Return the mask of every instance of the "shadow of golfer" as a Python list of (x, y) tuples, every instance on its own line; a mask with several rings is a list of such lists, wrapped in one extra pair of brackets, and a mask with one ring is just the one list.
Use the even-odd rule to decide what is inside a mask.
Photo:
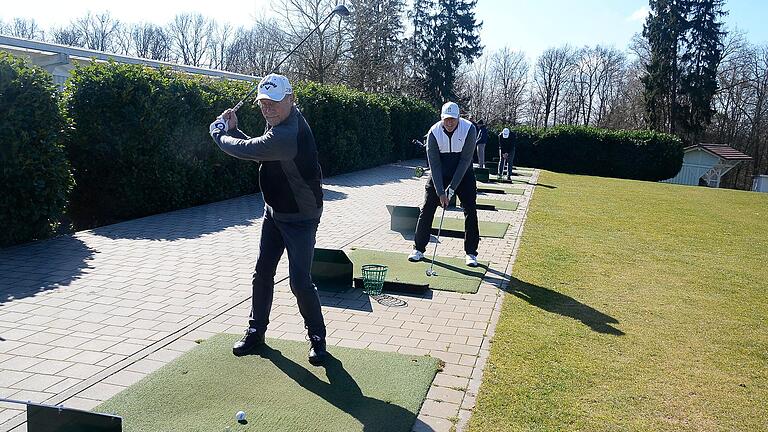
[(612, 326), (612, 324), (619, 324), (618, 320), (570, 297), (553, 290), (522, 281), (509, 275), (509, 284), (502, 288), (506, 291), (527, 302), (546, 311), (557, 314), (577, 320), (588, 326), (596, 332), (618, 336), (624, 336), (624, 332)]
[[(410, 431), (416, 419), (416, 414), (404, 408), (392, 403), (365, 396), (354, 379), (345, 369), (341, 361), (330, 354), (322, 366), (325, 370), (329, 383), (322, 381), (304, 367), (286, 357), (280, 351), (264, 345), (256, 354), (270, 361), (288, 376), (304, 388), (319, 396), (334, 406), (358, 420), (362, 425), (362, 430), (366, 432), (381, 431)], [(310, 421), (324, 421), (319, 418), (314, 418)]]

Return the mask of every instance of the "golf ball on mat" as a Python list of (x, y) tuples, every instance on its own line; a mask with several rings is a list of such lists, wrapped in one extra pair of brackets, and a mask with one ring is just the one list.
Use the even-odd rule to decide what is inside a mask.
[(236, 414), (236, 420), (239, 421), (244, 421), (246, 418), (246, 413), (243, 411), (238, 411)]

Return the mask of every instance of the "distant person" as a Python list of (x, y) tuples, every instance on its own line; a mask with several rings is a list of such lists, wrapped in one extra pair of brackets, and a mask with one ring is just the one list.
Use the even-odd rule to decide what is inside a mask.
[(478, 166), (481, 168), (485, 168), (485, 148), (488, 141), (488, 132), (483, 120), (479, 120), (477, 123), (477, 150)]
[(498, 175), (501, 176), (503, 167), (505, 163), (508, 163), (507, 179), (511, 180), (511, 175), (513, 168), (513, 164), (515, 153), (515, 144), (513, 140), (509, 128), (504, 128), (498, 137), (499, 143), (499, 162)]
[(479, 233), (476, 204), (477, 196), (476, 181), (472, 165), (472, 159), (475, 149), (477, 132), (470, 121), (459, 118), (459, 106), (453, 102), (446, 102), (441, 109), (441, 120), (433, 125), (429, 130), (427, 144), (427, 154), (430, 171), (430, 176), (425, 188), (425, 196), (418, 220), (414, 241), (414, 249), (408, 257), (409, 261), (416, 262), (422, 260), (429, 240), (434, 216), (438, 206), (447, 207), (454, 192), (461, 201), (465, 217), (465, 232), (464, 247), (466, 255), (465, 264), (471, 267), (476, 267), (479, 241)]

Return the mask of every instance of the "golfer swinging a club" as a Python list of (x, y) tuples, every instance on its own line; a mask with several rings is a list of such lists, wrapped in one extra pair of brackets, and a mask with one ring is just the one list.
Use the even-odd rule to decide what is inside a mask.
[(290, 287), (296, 298), (311, 344), (308, 358), (311, 364), (321, 364), (327, 355), (325, 338), (326, 332), (319, 297), (310, 275), (317, 230), (323, 208), (322, 181), (317, 149), (313, 134), (307, 122), (295, 105), (292, 89), (287, 77), (270, 73), (259, 82), (257, 100), (267, 124), (265, 134), (251, 139), (237, 128), (237, 117), (233, 109), (228, 109), (210, 125), (210, 133), (217, 145), (227, 154), (242, 159), (260, 161), (259, 180), (265, 203), (265, 210), (262, 224), (259, 254), (252, 280), (252, 304), (249, 325), (242, 339), (233, 345), (234, 355), (245, 355), (264, 344), (273, 296), (276, 268), (285, 249), (288, 254)]
[(479, 233), (476, 204), (477, 196), (476, 180), (472, 166), (472, 159), (475, 149), (476, 129), (470, 121), (460, 118), (458, 105), (453, 102), (447, 102), (441, 108), (441, 120), (431, 127), (428, 134), (427, 149), (427, 156), (430, 169), (430, 176), (426, 185), (424, 202), (419, 215), (414, 241), (414, 248), (408, 259), (414, 262), (422, 260), (428, 243), (435, 212), (438, 206), (447, 207), (454, 192), (461, 201), (465, 217), (465, 234), (464, 245), (467, 266), (477, 267), (477, 250), (479, 242)]

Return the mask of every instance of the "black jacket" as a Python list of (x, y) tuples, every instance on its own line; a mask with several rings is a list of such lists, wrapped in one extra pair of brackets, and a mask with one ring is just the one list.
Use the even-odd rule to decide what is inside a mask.
[(226, 153), (237, 158), (262, 162), (259, 171), (259, 181), (266, 205), (266, 211), (277, 220), (286, 221), (296, 221), (320, 218), (323, 208), (322, 175), (318, 159), (318, 152), (312, 131), (303, 116), (297, 108), (293, 107), (289, 117), (277, 126), (267, 128), (262, 137), (250, 138), (239, 130), (232, 130), (225, 134), (217, 130), (211, 133), (218, 146)]
[(513, 140), (512, 134), (510, 134), (508, 138), (504, 138), (501, 132), (498, 136), (499, 144), (499, 149), (502, 154), (507, 153), (511, 153), (515, 148), (515, 144)]

